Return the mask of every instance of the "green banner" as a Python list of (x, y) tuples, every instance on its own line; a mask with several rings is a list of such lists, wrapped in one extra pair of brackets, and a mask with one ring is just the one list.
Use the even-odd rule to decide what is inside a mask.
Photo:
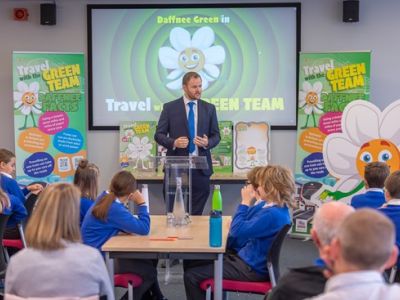
[(84, 54), (58, 53), (13, 52), (13, 90), (15, 141), (17, 162), (16, 167), (17, 181), (22, 184), (27, 184), (33, 181), (55, 182), (62, 181), (71, 182), (79, 160), (86, 157), (86, 123), (84, 70)]
[(154, 121), (125, 121), (120, 123), (120, 139), (119, 141), (120, 153), (119, 157), (121, 168), (131, 172), (136, 176), (144, 175), (147, 173), (153, 173), (156, 167), (154, 158), (157, 154), (157, 145), (154, 139), (157, 123)]
[[(336, 184), (343, 178), (348, 177), (348, 166), (342, 165), (343, 171), (341, 175), (336, 169), (336, 165), (344, 164), (338, 157), (352, 155), (345, 151), (354, 151), (346, 147), (340, 150), (343, 154), (337, 154), (338, 142), (330, 143), (331, 138), (349, 140), (342, 132), (347, 130), (341, 128), (348, 125), (344, 119), (350, 104), (357, 101), (358, 105), (370, 99), (370, 52), (344, 52), (340, 53), (301, 53), (299, 63), (299, 89), (297, 145), (295, 176), (298, 190), (297, 197), (298, 210), (294, 212), (294, 225), (293, 232), (309, 234), (310, 224), (314, 210), (324, 202), (332, 200), (348, 202), (354, 194), (363, 189), (363, 174), (352, 174), (353, 180), (340, 187)], [(346, 162), (356, 166), (356, 156), (354, 159)]]
[(211, 154), (214, 173), (217, 174), (233, 174), (233, 166), (232, 162), (233, 154), (233, 122), (231, 121), (219, 121), (218, 123), (221, 139), (219, 143), (216, 147), (211, 150)]

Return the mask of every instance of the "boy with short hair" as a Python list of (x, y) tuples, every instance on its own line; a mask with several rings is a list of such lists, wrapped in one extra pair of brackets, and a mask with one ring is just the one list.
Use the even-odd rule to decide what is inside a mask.
[(387, 164), (382, 162), (371, 162), (365, 166), (365, 172), (364, 179), (366, 190), (364, 194), (357, 195), (352, 197), (350, 204), (356, 209), (369, 207), (372, 208), (378, 208), (382, 206), (385, 202), (385, 197), (383, 189), (384, 183), (386, 179), (390, 174), (390, 170)]
[[(400, 249), (400, 170), (394, 172), (386, 179), (385, 184), (385, 191), (386, 203), (379, 210), (387, 216), (393, 222), (395, 226), (396, 236), (396, 244)], [(400, 275), (398, 271), (395, 280), (396, 282), (400, 282)], [(398, 260), (397, 266), (400, 267), (400, 261)]]

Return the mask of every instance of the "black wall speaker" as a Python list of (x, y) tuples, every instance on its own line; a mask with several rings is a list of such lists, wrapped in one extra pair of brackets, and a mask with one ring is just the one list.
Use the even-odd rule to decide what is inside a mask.
[(358, 22), (359, 20), (359, 1), (353, 0), (346, 0), (344, 1), (343, 2), (343, 22)]
[(56, 23), (56, 4), (54, 3), (44, 3), (40, 4), (40, 24), (43, 25), (55, 25)]

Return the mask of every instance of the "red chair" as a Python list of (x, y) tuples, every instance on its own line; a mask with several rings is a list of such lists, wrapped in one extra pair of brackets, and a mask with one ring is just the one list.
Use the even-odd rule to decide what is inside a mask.
[[(15, 248), (19, 250), (20, 250), (26, 247), (26, 244), (24, 230), (24, 224), (26, 224), (32, 213), (34, 207), (38, 198), (38, 196), (31, 193), (26, 200), (24, 204), (27, 210), (28, 214), (26, 220), (22, 223), (17, 224), (18, 230), (21, 238), (19, 239), (3, 239), (2, 243), (5, 248)], [(6, 252), (6, 258), (9, 262), (9, 258), (7, 250)]]
[(128, 300), (134, 300), (133, 289), (139, 287), (142, 283), (143, 281), (141, 277), (135, 274), (129, 273), (123, 273), (119, 274), (115, 274), (114, 277), (114, 286), (118, 287), (127, 288), (128, 290)]
[[(265, 295), (269, 291), (275, 286), (277, 281), (279, 278), (279, 263), (280, 251), (285, 237), (287, 233), (291, 227), (291, 224), (287, 224), (281, 229), (275, 237), (270, 248), (269, 252), (267, 254), (267, 267), (269, 275), (270, 281), (260, 282), (253, 282), (233, 280), (223, 279), (222, 288), (224, 292), (252, 293)], [(202, 290), (206, 291), (206, 299), (209, 300), (211, 299), (211, 293), (214, 289), (214, 280), (212, 277), (201, 282), (200, 286)]]

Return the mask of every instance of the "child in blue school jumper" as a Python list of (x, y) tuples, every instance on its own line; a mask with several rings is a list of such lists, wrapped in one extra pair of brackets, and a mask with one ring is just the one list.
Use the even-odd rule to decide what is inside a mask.
[[(291, 223), (289, 208), (293, 206), (295, 190), (295, 185), (292, 173), (285, 167), (270, 165), (259, 169), (256, 175), (258, 188), (254, 189), (253, 185), (247, 185), (241, 189), (242, 201), (233, 217), (228, 238), (228, 248), (223, 261), (223, 278), (228, 279), (246, 281), (264, 281), (269, 279), (266, 263), (267, 254), (276, 235), (285, 225)], [(196, 300), (205, 299), (205, 292), (201, 290), (200, 283), (205, 279), (213, 277), (214, 271), (213, 262), (194, 262), (186, 264), (184, 275), (185, 290), (187, 299)], [(251, 202), (256, 194), (264, 201), (250, 208)]]
[(81, 192), (80, 207), (80, 225), (82, 225), (83, 220), (87, 212), (94, 203), (98, 195), (98, 185), (99, 169), (95, 164), (91, 163), (86, 159), (82, 159), (79, 163), (74, 175), (73, 184), (79, 188)]
[(390, 170), (387, 164), (382, 162), (371, 162), (366, 165), (364, 171), (364, 180), (366, 191), (365, 193), (353, 196), (350, 203), (355, 209), (364, 208), (378, 208), (382, 206), (385, 202), (385, 197), (383, 189), (385, 180), (390, 175)]
[(27, 195), (31, 192), (37, 194), (44, 189), (41, 184), (36, 184), (30, 185), (22, 189), (21, 189), (16, 181), (13, 177), (13, 174), (15, 174), (15, 167), (16, 161), (14, 153), (6, 149), (0, 149), (0, 163), (1, 185), (2, 189), (7, 193), (13, 195), (17, 198), (24, 203)]
[[(385, 191), (386, 203), (378, 210), (386, 215), (390, 219), (391, 219), (395, 226), (396, 232), (396, 245), (400, 248), (400, 170), (394, 172), (386, 179), (385, 184)], [(399, 257), (397, 263), (398, 269), (395, 281), (400, 282), (400, 261)]]
[(26, 197), (29, 193), (39, 194), (43, 190), (43, 186), (40, 184), (34, 184), (21, 189), (13, 176), (15, 172), (15, 154), (6, 149), (0, 149), (0, 175), (1, 187), (3, 190), (9, 197), (11, 205), (7, 213), (10, 217), (7, 223), (7, 227), (4, 233), (4, 239), (20, 239), (20, 234), (16, 225), (26, 218), (28, 214), (24, 205)]
[[(143, 235), (147, 235), (150, 231), (150, 219), (145, 202), (141, 194), (136, 188), (136, 181), (134, 177), (130, 172), (124, 171), (120, 171), (113, 176), (109, 189), (101, 194), (89, 210), (84, 218), (81, 229), (83, 242), (86, 244), (96, 248), (100, 251), (102, 246), (107, 240), (121, 232)], [(160, 291), (157, 279), (156, 261), (145, 259), (141, 260), (129, 259), (116, 259), (115, 266), (116, 273), (134, 273), (142, 277), (143, 281), (142, 285), (134, 289), (135, 299), (165, 299)], [(129, 201), (134, 202), (138, 207), (138, 217), (133, 216), (125, 206)]]

